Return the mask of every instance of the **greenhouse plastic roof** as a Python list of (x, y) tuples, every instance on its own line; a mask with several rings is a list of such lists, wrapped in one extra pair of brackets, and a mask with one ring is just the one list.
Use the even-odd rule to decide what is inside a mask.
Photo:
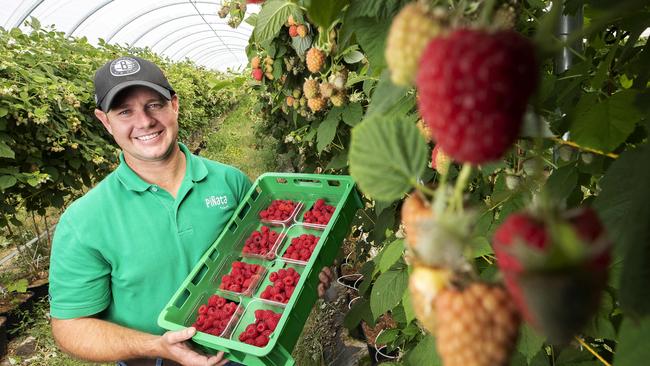
[[(227, 25), (228, 18), (222, 20), (217, 14), (221, 6), (222, 0), (35, 0), (22, 1), (18, 0), (2, 0), (0, 8), (0, 26), (6, 29), (17, 27), (29, 32), (29, 27), (25, 26), (25, 21), (35, 16), (43, 26), (54, 25), (55, 29), (75, 37), (86, 36), (91, 43), (96, 45), (100, 38), (111, 44), (118, 44), (131, 47), (148, 47), (154, 52), (175, 61), (189, 59), (200, 65), (216, 70), (239, 69), (244, 68), (248, 60), (244, 51), (253, 28), (243, 21), (236, 30)], [(259, 12), (259, 6), (248, 4), (246, 18), (251, 14)]]

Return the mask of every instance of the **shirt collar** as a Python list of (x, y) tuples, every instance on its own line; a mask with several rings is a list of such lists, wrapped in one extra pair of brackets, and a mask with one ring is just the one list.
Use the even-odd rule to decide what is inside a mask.
[[(120, 163), (116, 171), (117, 176), (120, 181), (127, 189), (138, 192), (143, 192), (150, 188), (153, 185), (145, 181), (132, 170), (124, 160), (124, 154), (122, 151), (119, 156)], [(186, 160), (186, 170), (184, 180), (190, 178), (194, 183), (202, 180), (206, 177), (208, 172), (204, 162), (198, 157), (192, 154), (186, 146), (179, 142), (180, 150), (185, 154)]]

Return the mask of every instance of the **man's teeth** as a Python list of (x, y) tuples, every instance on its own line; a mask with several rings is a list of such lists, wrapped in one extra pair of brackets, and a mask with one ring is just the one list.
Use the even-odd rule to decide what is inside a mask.
[(158, 136), (162, 132), (156, 132), (151, 134), (137, 137), (135, 138), (141, 141), (146, 141), (154, 138)]

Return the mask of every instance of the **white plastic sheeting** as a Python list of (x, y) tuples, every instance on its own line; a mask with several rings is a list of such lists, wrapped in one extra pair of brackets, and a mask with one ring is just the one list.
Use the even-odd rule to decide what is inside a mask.
[[(0, 0), (0, 26), (6, 29), (18, 27), (25, 31), (30, 29), (23, 24), (32, 17), (37, 18), (43, 26), (53, 25), (58, 30), (75, 37), (85, 36), (92, 44), (97, 44), (100, 38), (111, 44), (118, 44), (130, 47), (148, 47), (154, 52), (175, 61), (190, 59), (199, 65), (218, 70), (225, 70), (229, 68), (236, 70), (245, 67), (247, 60), (244, 50), (253, 28), (243, 21), (236, 30), (227, 25), (227, 19), (220, 19), (217, 14), (221, 6), (221, 0), (30, 0)], [(248, 5), (246, 17), (259, 11), (259, 5)]]

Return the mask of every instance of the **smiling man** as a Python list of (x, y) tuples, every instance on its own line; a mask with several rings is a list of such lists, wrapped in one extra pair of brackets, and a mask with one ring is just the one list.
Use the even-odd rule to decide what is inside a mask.
[[(155, 64), (137, 57), (122, 57), (104, 64), (95, 75), (96, 116), (121, 148), (120, 165), (94, 188), (71, 205), (61, 217), (54, 236), (50, 262), (50, 285), (52, 328), (53, 334), (61, 349), (78, 358), (96, 362), (116, 362), (120, 365), (137, 366), (183, 365), (196, 366), (227, 364), (222, 353), (210, 356), (196, 352), (186, 343), (197, 331), (193, 328), (168, 333), (157, 325), (157, 316), (205, 252), (218, 236), (251, 186), (250, 180), (236, 168), (193, 155), (178, 140), (178, 97), (160, 69)], [(323, 293), (331, 281), (331, 272), (325, 268), (320, 277), (319, 293)]]

